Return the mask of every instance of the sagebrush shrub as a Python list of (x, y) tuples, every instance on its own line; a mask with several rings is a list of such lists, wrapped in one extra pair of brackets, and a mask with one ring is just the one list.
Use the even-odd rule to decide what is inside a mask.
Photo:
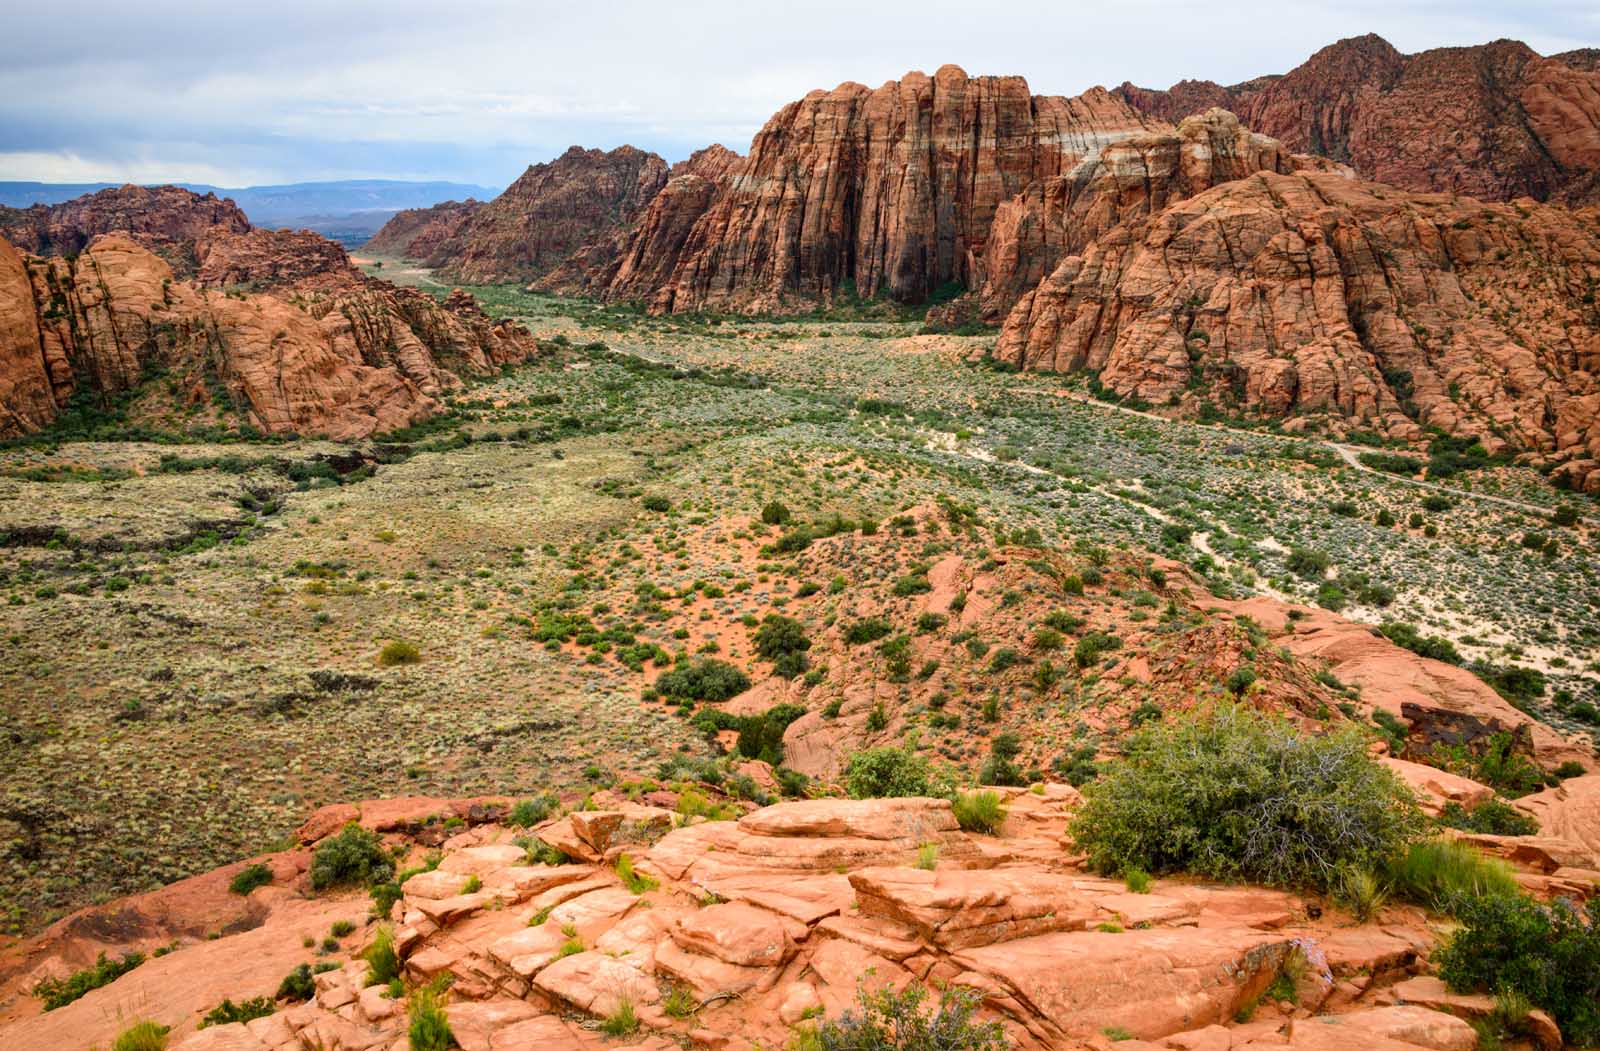
[(1366, 738), (1354, 730), (1308, 736), (1285, 719), (1227, 703), (1184, 721), (1150, 726), (1133, 738), (1126, 758), (1108, 766), (1099, 780), (1085, 787), (1087, 800), (1072, 822), (1072, 837), (1098, 870), (1118, 873), (1134, 865), (1151, 872), (1186, 871), (1217, 879), (1242, 879), (1274, 885), (1329, 889), (1341, 867), (1352, 864), (1369, 870), (1400, 851), (1423, 826), (1412, 795), (1397, 778), (1368, 755)]
[(925, 1011), (926, 989), (914, 982), (898, 993), (888, 987), (875, 991), (859, 990), (857, 1007), (846, 1010), (837, 1020), (827, 1019), (801, 1037), (799, 1046), (806, 1051), (1005, 1051), (1010, 1046), (1000, 1022), (975, 1022), (972, 1017), (983, 998), (976, 990), (952, 986), (943, 991), (936, 1006)]
[(846, 787), (851, 797), (856, 799), (871, 798), (925, 796), (932, 794), (930, 777), (926, 759), (908, 750), (894, 747), (883, 747), (859, 751), (849, 756), (845, 776)]
[(1600, 1044), (1600, 898), (1591, 898), (1583, 912), (1564, 898), (1545, 906), (1522, 896), (1492, 896), (1462, 900), (1455, 911), (1463, 926), (1434, 956), (1441, 978), (1455, 991), (1513, 992), (1552, 1014), (1568, 1045), (1584, 1047)]
[(319, 890), (340, 886), (367, 886), (388, 882), (394, 875), (394, 865), (377, 834), (351, 822), (338, 834), (323, 841), (316, 849), (310, 870), (312, 889)]

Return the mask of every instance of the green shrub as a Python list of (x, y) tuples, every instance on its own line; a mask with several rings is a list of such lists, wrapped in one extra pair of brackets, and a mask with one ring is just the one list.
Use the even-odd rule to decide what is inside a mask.
[(980, 771), (978, 780), (983, 785), (1017, 786), (1024, 783), (1023, 775), (1014, 762), (1021, 749), (1020, 741), (1015, 733), (1007, 731), (997, 735), (991, 743), (991, 752)]
[(1426, 840), (1410, 844), (1407, 849), (1387, 861), (1385, 868), (1386, 880), (1393, 894), (1439, 912), (1453, 912), (1466, 899), (1521, 895), (1521, 890), (1509, 866), (1501, 861), (1487, 857), (1467, 844), (1446, 840)]
[(377, 834), (351, 822), (338, 834), (323, 841), (316, 849), (310, 871), (312, 888), (317, 891), (340, 886), (370, 886), (387, 882), (394, 876), (394, 865)]
[(1135, 866), (1124, 869), (1123, 876), (1126, 889), (1131, 893), (1142, 894), (1150, 893), (1153, 881), (1149, 873)]
[(198, 1028), (235, 1023), (243, 1023), (273, 1014), (275, 1010), (274, 1000), (264, 996), (245, 1000), (237, 1004), (227, 997), (204, 1016)]
[(512, 827), (527, 828), (543, 822), (559, 807), (559, 801), (554, 795), (546, 794), (534, 798), (520, 801), (511, 808), (507, 820)]
[(1096, 662), (1104, 653), (1119, 648), (1121, 644), (1120, 639), (1113, 635), (1095, 631), (1088, 634), (1079, 640), (1074, 650), (1074, 658), (1079, 668), (1087, 668)]
[(1463, 662), (1463, 657), (1450, 640), (1441, 636), (1422, 636), (1414, 626), (1407, 623), (1385, 621), (1379, 628), (1380, 632), (1396, 644), (1425, 657), (1459, 665)]
[(379, 653), (378, 663), (383, 666), (411, 665), (420, 662), (421, 658), (420, 652), (416, 646), (403, 640), (394, 640), (385, 645)]
[(117, 960), (109, 960), (102, 951), (93, 966), (73, 973), (65, 978), (46, 978), (37, 983), (31, 992), (43, 1002), (44, 1011), (54, 1010), (78, 999), (93, 990), (107, 985), (142, 964), (146, 957), (142, 952), (125, 953)]
[(800, 1040), (802, 1051), (1005, 1051), (1010, 1046), (1000, 1022), (975, 1022), (972, 1018), (983, 997), (975, 990), (949, 985), (942, 993), (935, 1009), (924, 1011), (927, 992), (920, 984), (912, 983), (899, 993), (889, 986), (873, 992), (863, 988), (857, 992), (858, 1007), (848, 1009), (836, 1020), (827, 1018)]
[(239, 895), (247, 895), (256, 888), (272, 883), (272, 874), (269, 867), (261, 863), (256, 863), (246, 867), (236, 874), (230, 883), (229, 888), (232, 893)]
[(299, 1002), (309, 1001), (315, 994), (315, 988), (311, 964), (302, 963), (288, 973), (281, 982), (276, 993), (276, 998)]
[(630, 1035), (638, 1030), (640, 1023), (631, 998), (621, 997), (615, 1010), (602, 1021), (601, 1030), (609, 1036), (618, 1037)]
[(1003, 824), (1007, 813), (998, 793), (986, 790), (959, 794), (952, 803), (954, 814), (961, 828), (966, 831), (987, 834), (995, 834)]
[(1331, 564), (1330, 558), (1324, 553), (1295, 546), (1286, 557), (1286, 567), (1294, 574), (1308, 580), (1322, 578)]
[(672, 505), (670, 499), (664, 496), (652, 494), (644, 497), (641, 502), (642, 506), (647, 510), (655, 512), (666, 512), (670, 510)]
[(618, 856), (615, 867), (617, 874), (629, 891), (637, 896), (659, 888), (659, 881), (649, 875), (636, 870), (630, 856), (624, 853)]
[(1521, 836), (1538, 834), (1540, 825), (1535, 819), (1500, 799), (1492, 798), (1481, 803), (1470, 811), (1465, 810), (1459, 803), (1452, 801), (1444, 806), (1437, 820), (1442, 826), (1484, 834)]
[(1338, 872), (1330, 889), (1335, 899), (1353, 915), (1358, 922), (1367, 922), (1382, 906), (1389, 894), (1388, 889), (1371, 870), (1356, 864), (1345, 864)]
[(401, 962), (395, 947), (393, 928), (387, 924), (381, 924), (375, 929), (372, 941), (360, 955), (369, 967), (365, 985), (386, 985), (401, 975)]
[(119, 1033), (112, 1045), (112, 1051), (166, 1051), (170, 1027), (160, 1025), (152, 1021), (142, 1021)]
[(787, 524), (791, 519), (791, 513), (785, 505), (777, 501), (770, 501), (764, 505), (761, 511), (761, 519), (764, 524), (771, 525), (780, 525)]
[(1522, 896), (1498, 895), (1464, 900), (1455, 911), (1463, 926), (1434, 956), (1441, 977), (1454, 991), (1511, 991), (1552, 1014), (1569, 1046), (1590, 1046), (1600, 1043), (1600, 898), (1589, 899), (1586, 916), (1565, 899), (1545, 906)]
[(1226, 703), (1185, 720), (1151, 726), (1134, 735), (1125, 758), (1107, 767), (1099, 780), (1085, 787), (1086, 801), (1073, 820), (1072, 836), (1096, 869), (1118, 873), (1134, 865), (1151, 872), (1189, 871), (1212, 878), (1327, 889), (1342, 866), (1353, 863), (1369, 869), (1400, 850), (1417, 835), (1422, 821), (1409, 792), (1394, 775), (1368, 756), (1366, 738), (1354, 728), (1319, 736), (1306, 735), (1287, 720)]
[(926, 759), (908, 750), (892, 747), (882, 747), (855, 752), (847, 761), (845, 783), (850, 796), (857, 799), (872, 798), (926, 796), (932, 794), (930, 776)]
[(787, 678), (793, 678), (807, 671), (809, 662), (806, 652), (812, 644), (802, 623), (796, 619), (778, 614), (768, 614), (753, 636), (757, 654), (774, 663), (774, 673)]
[(438, 988), (430, 986), (415, 991), (412, 995), (408, 1009), (409, 1028), (408, 1033), (410, 1051), (449, 1051), (455, 1041), (444, 1007), (445, 994)]
[(855, 622), (846, 630), (845, 641), (852, 646), (861, 645), (885, 638), (893, 631), (892, 627), (886, 619), (879, 617), (872, 617)]
[(747, 675), (734, 665), (716, 658), (701, 658), (664, 672), (656, 681), (655, 688), (663, 695), (701, 701), (723, 702), (750, 688), (751, 683)]

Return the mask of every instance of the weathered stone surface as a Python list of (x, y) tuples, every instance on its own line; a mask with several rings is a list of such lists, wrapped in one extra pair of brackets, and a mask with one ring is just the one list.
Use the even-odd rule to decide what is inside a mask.
[[(1141, 221), (1116, 226), (1078, 255), (1070, 255), (1007, 315), (996, 357), (1024, 368), (1062, 371), (1093, 370), (1110, 391), (1197, 413), (1204, 399), (1270, 415), (1327, 414), (1332, 428), (1357, 427), (1418, 440), (1426, 427), (1480, 439), (1491, 449), (1525, 450), (1574, 465), (1600, 459), (1600, 393), (1594, 378), (1600, 359), (1600, 334), (1582, 297), (1600, 276), (1600, 236), (1591, 217), (1546, 204), (1491, 205), (1466, 199), (1412, 194), (1327, 173), (1261, 173), (1222, 184)], [(1580, 470), (1573, 484), (1600, 487), (1600, 474)]]
[(950, 870), (928, 871), (912, 868), (870, 868), (850, 874), (862, 915), (883, 917), (906, 925), (927, 941), (950, 950), (986, 945), (1056, 931), (1085, 929), (1096, 915), (1096, 909), (1075, 891), (1073, 876), (1025, 870)]
[(180, 273), (191, 273), (194, 261), (193, 244), (202, 237), (214, 233), (244, 234), (251, 229), (248, 219), (231, 199), (220, 199), (210, 193), (203, 196), (175, 186), (144, 187), (131, 184), (107, 189), (53, 205), (35, 205), (26, 209), (0, 208), (0, 237), (27, 253), (43, 256), (78, 255), (99, 235), (119, 231), (140, 245), (163, 256)]
[(530, 166), (513, 184), (492, 201), (476, 209), (461, 222), (454, 235), (440, 243), (427, 260), (458, 280), (472, 284), (536, 279), (583, 247), (602, 242), (633, 219), (665, 185), (669, 167), (661, 157), (627, 145), (608, 152), (573, 147), (552, 162)]
[(1233, 1018), (1239, 1006), (1273, 980), (1290, 943), (1283, 937), (1251, 931), (1175, 928), (1128, 931), (1124, 933), (1060, 932), (959, 951), (952, 959), (967, 969), (955, 982), (980, 988), (994, 1005), (1046, 1039), (1099, 1034), (1106, 1026), (1118, 1026), (1138, 1038), (1153, 1039)]
[(442, 246), (456, 236), (464, 222), (483, 207), (485, 203), (469, 198), (465, 201), (445, 201), (427, 208), (407, 209), (397, 212), (360, 249), (366, 253), (395, 256), (425, 261), (435, 256)]
[(1456, 803), (1469, 810), (1494, 796), (1494, 790), (1471, 779), (1432, 767), (1391, 757), (1383, 757), (1380, 761), (1403, 780), (1414, 792), (1421, 807), (1430, 815), (1437, 815), (1447, 803)]
[(1322, 1020), (1322, 1024), (1334, 1027), (1343, 1032), (1346, 1040), (1353, 1042), (1363, 1041), (1365, 1037), (1378, 1037), (1441, 1051), (1473, 1051), (1478, 1042), (1477, 1033), (1469, 1023), (1452, 1015), (1418, 1006), (1393, 1005), (1356, 1011), (1334, 1018)]
[(973, 77), (949, 64), (930, 76), (916, 71), (874, 90), (853, 82), (813, 93), (779, 111), (755, 138), (750, 155), (719, 180), (681, 181), (670, 202), (641, 229), (606, 295), (645, 300), (653, 312), (729, 309), (755, 312), (851, 293), (919, 303), (949, 282), (970, 282), (974, 271), (971, 255), (984, 244), (997, 207), (1032, 182), (1057, 176), (1107, 143), (1160, 125), (1099, 88), (1075, 99), (1032, 96), (1021, 77)]
[(795, 949), (794, 937), (783, 919), (775, 913), (737, 902), (710, 906), (682, 917), (671, 930), (672, 939), (683, 949), (744, 967), (776, 967), (786, 961)]
[(1208, 82), (1184, 82), (1165, 93), (1123, 86), (1116, 93), (1140, 110), (1171, 121), (1216, 105), (1235, 111), (1250, 128), (1283, 141), (1291, 149), (1321, 153), (1352, 165), (1363, 177), (1417, 191), (1450, 191), (1490, 200), (1511, 200), (1522, 196), (1578, 203), (1600, 200), (1600, 83), (1592, 63), (1579, 56), (1541, 57), (1519, 41), (1502, 40), (1474, 47), (1451, 47), (1404, 55), (1383, 39), (1371, 34), (1331, 44), (1289, 73), (1227, 88)]

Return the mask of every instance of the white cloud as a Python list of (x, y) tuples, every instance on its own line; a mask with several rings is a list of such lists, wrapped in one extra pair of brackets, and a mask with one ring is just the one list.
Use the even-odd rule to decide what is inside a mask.
[(228, 182), (406, 174), (505, 183), (527, 163), (548, 158), (574, 142), (609, 147), (629, 140), (675, 159), (713, 140), (744, 151), (754, 130), (779, 106), (811, 89), (851, 80), (876, 85), (910, 70), (956, 62), (972, 73), (1021, 73), (1039, 93), (1070, 94), (1127, 80), (1157, 88), (1189, 76), (1231, 82), (1290, 68), (1337, 38), (1377, 31), (1405, 51), (1515, 37), (1546, 53), (1600, 40), (1600, 9), (1589, 0), (1536, 0), (1516, 6), (1500, 0), (1247, 0), (1226, 4), (1186, 0), (940, 2), (813, 0), (809, 3), (625, 0), (575, 5), (565, 0), (483, 0), (463, 6), (404, 0), (280, 0), (272, 5), (215, 5), (194, 0), (132, 5), (116, 0), (81, 0), (71, 24), (38, 4), (12, 14), (0, 43), (0, 178), (128, 178), (141, 171)]

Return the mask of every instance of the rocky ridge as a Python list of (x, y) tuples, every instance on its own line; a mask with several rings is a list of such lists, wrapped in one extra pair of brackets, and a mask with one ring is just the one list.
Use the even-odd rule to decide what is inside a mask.
[(0, 208), (0, 237), (21, 251), (43, 256), (69, 256), (83, 251), (97, 235), (114, 231), (126, 232), (135, 242), (163, 256), (180, 273), (187, 275), (195, 265), (193, 246), (204, 237), (220, 233), (243, 234), (252, 230), (246, 215), (229, 199), (219, 199), (213, 194), (199, 195), (175, 186), (146, 187), (131, 185), (108, 189), (55, 205), (35, 205), (26, 209)]
[[(257, 859), (271, 879), (243, 899), (225, 890), (244, 862), (109, 906), (85, 910), (5, 954), (0, 989), (13, 996), (102, 952), (175, 944), (177, 948), (59, 1010), (39, 1015), (31, 999), (13, 1000), (2, 1022), (9, 1038), (28, 1048), (105, 1042), (131, 1017), (150, 1017), (173, 1028), (172, 1051), (285, 1051), (318, 1045), (331, 1051), (406, 1047), (406, 1003), (369, 981), (360, 953), (375, 927), (342, 938), (307, 1002), (280, 1002), (267, 1018), (195, 1029), (200, 1016), (223, 998), (272, 997), (280, 978), (308, 955), (301, 936), (366, 909), (365, 897), (309, 894), (309, 848), (350, 820), (379, 833), (412, 861), (433, 849), (429, 867), (409, 877), (388, 919), (408, 985), (449, 980), (448, 1017), (461, 1048), (506, 1051), (616, 1047), (594, 1028), (627, 1002), (639, 1022), (625, 1046), (642, 1049), (781, 1047), (807, 1019), (851, 1008), (859, 989), (952, 985), (975, 990), (1018, 1049), (1340, 1048), (1353, 1039), (1381, 1051), (1468, 1051), (1478, 1040), (1467, 1021), (1493, 1011), (1493, 999), (1447, 993), (1426, 960), (1439, 935), (1418, 909), (1394, 905), (1360, 925), (1328, 902), (1269, 890), (1161, 879), (1145, 894), (1083, 871), (1063, 846), (1063, 830), (1080, 797), (1065, 784), (1000, 790), (1009, 814), (998, 835), (964, 833), (944, 799), (812, 800), (751, 808), (734, 821), (683, 817), (665, 790), (638, 801), (608, 790), (593, 793), (586, 809), (546, 820), (530, 833), (569, 855), (562, 865), (532, 864), (496, 800), (399, 799), (324, 809), (304, 825), (298, 848)], [(1533, 892), (1594, 893), (1600, 858), (1544, 799), (1527, 803), (1544, 823), (1539, 836), (1469, 838), (1518, 865)], [(1567, 782), (1560, 805), (1593, 800), (1598, 777)], [(1554, 1023), (1535, 1011), (1535, 1031), (1559, 1046)], [(651, 883), (618, 876), (622, 855)], [(1551, 873), (1543, 867), (1557, 854), (1572, 863)], [(209, 939), (196, 932), (209, 923), (224, 933)]]
[(423, 209), (406, 209), (395, 214), (363, 247), (364, 251), (382, 255), (390, 255), (419, 260), (433, 259), (443, 245), (455, 237), (464, 223), (485, 204), (470, 197), (467, 201), (448, 201)]
[(1596, 213), (1525, 201), (1504, 205), (1441, 195), (1413, 194), (1328, 173), (1259, 173), (1217, 186), (1147, 219), (1122, 224), (1062, 261), (1007, 317), (995, 354), (1022, 368), (1093, 372), (1111, 392), (1196, 413), (1204, 402), (1285, 418), (1290, 430), (1323, 416), (1334, 430), (1363, 430), (1418, 441), (1427, 429), (1480, 438), (1487, 448), (1537, 452), (1577, 489), (1600, 490), (1600, 389), (1600, 323), (1592, 300), (1600, 275)]
[(1331, 44), (1289, 73), (1226, 88), (1208, 81), (1185, 81), (1162, 93), (1123, 84), (1115, 93), (1140, 110), (1170, 121), (1215, 105), (1234, 111), (1253, 130), (1280, 140), (1293, 150), (1320, 154), (1352, 166), (1362, 177), (1410, 190), (1455, 192), (1497, 202), (1527, 196), (1576, 204), (1600, 201), (1600, 85), (1592, 56), (1583, 51), (1543, 58), (1520, 42), (1501, 40), (1479, 46), (1442, 48), (1405, 56), (1379, 36), (1367, 35)]
[[(342, 247), (308, 231), (272, 231), (191, 223), (192, 214), (210, 215), (213, 202), (170, 187), (140, 198), (182, 204), (175, 215), (139, 212), (134, 233), (74, 226), (75, 233), (95, 236), (80, 249), (43, 258), (25, 255), (0, 242), (0, 436), (12, 437), (43, 429), (71, 406), (106, 408), (131, 397), (130, 418), (246, 424), (269, 434), (310, 434), (349, 439), (420, 422), (438, 411), (442, 394), (462, 385), (458, 373), (480, 373), (530, 357), (538, 348), (528, 331), (512, 323), (490, 321), (464, 293), (440, 304), (423, 293), (367, 278), (352, 266)], [(63, 207), (69, 214), (112, 225), (127, 218), (120, 210)], [(148, 381), (165, 375), (165, 388)]]

